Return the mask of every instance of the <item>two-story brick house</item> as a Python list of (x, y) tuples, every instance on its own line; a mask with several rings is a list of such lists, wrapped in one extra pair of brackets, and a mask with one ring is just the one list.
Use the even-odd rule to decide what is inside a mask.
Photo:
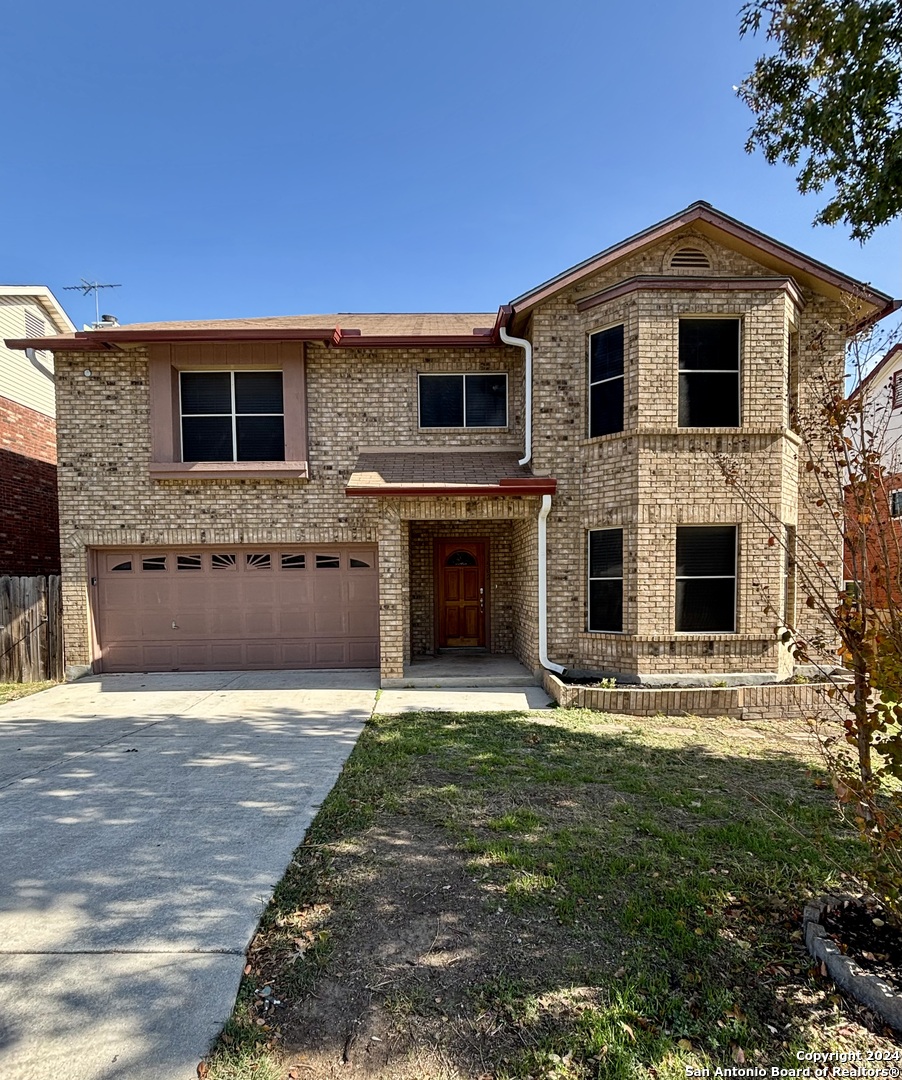
[(805, 398), (824, 363), (840, 371), (851, 304), (857, 318), (877, 318), (891, 299), (699, 202), (524, 294), (492, 314), (338, 315), (136, 325), (59, 336), (53, 340), (58, 378), (61, 511), (67, 663), (97, 671), (263, 667), (381, 667), (382, 681), (402, 680), (411, 658), (447, 648), (512, 653), (532, 670), (545, 666), (647, 677), (685, 673), (786, 675), (791, 666), (764, 595), (793, 605), (784, 546), (769, 543), (767, 527), (723, 480), (714, 455), (725, 452), (749, 468), (761, 498), (792, 538), (796, 531), (839, 566), (840, 553), (821, 539), (810, 503), (800, 499), (799, 441), (789, 426), (792, 400)]

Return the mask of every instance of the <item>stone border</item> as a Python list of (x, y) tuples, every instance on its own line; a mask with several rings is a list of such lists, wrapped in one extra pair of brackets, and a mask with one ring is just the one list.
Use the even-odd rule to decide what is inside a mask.
[(742, 720), (778, 720), (796, 716), (811, 717), (824, 706), (823, 684), (785, 684), (777, 683), (724, 687), (708, 687), (662, 688), (625, 686), (610, 690), (566, 683), (547, 670), (543, 672), (543, 688), (562, 707), (591, 709), (605, 712), (641, 716), (692, 714), (701, 717), (730, 717)]
[(877, 976), (864, 972), (853, 959), (843, 954), (826, 932), (821, 922), (828, 903), (823, 901), (805, 905), (803, 916), (803, 927), (806, 946), (813, 957), (824, 964), (831, 977), (840, 988), (873, 1011), (877, 1016), (896, 1031), (902, 1032), (902, 994), (897, 993), (885, 982)]

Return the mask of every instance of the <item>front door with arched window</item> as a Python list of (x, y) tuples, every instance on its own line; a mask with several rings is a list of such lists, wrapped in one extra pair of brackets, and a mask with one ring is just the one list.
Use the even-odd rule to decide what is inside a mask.
[(442, 648), (485, 647), (487, 639), (486, 541), (455, 538), (437, 541), (435, 553), (436, 585), (436, 623), (437, 647)]

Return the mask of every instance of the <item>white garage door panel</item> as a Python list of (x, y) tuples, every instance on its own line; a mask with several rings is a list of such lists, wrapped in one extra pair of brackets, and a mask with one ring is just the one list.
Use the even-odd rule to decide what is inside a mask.
[(378, 665), (378, 577), (375, 547), (363, 545), (302, 547), (207, 549), (188, 548), (97, 552), (98, 577), (94, 595), (102, 671), (168, 670), (218, 670), (240, 668), (374, 667)]

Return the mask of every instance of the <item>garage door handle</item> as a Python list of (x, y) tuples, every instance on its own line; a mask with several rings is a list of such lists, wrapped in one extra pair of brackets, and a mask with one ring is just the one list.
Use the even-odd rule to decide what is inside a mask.
[(179, 629), (178, 625), (177, 625), (176, 621), (173, 620), (171, 624), (171, 628), (174, 629)]

